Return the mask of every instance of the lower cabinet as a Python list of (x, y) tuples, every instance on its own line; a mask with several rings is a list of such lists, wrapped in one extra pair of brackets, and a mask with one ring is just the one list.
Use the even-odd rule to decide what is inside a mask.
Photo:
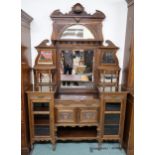
[(99, 120), (99, 109), (100, 103), (98, 99), (98, 102), (92, 105), (91, 103), (83, 101), (82, 102), (74, 101), (68, 106), (68, 102), (67, 104), (65, 100), (64, 102), (60, 100), (55, 103), (56, 121), (55, 119), (56, 127), (56, 133), (55, 133), (57, 141), (58, 140), (64, 140), (62, 141), (69, 140), (98, 140), (97, 134), (98, 130)]
[(74, 100), (70, 100), (54, 99), (54, 95), (51, 93), (45, 94), (41, 93), (30, 92), (28, 95), (29, 114), (30, 136), (31, 147), (35, 141), (50, 141), (53, 145), (53, 149), (55, 149), (55, 144), (57, 140), (95, 140), (99, 142), (99, 144), (104, 141), (114, 140), (118, 141), (122, 146), (122, 141), (124, 128), (124, 124), (126, 103), (126, 93), (103, 93), (99, 99), (93, 100), (84, 100), (80, 101)]

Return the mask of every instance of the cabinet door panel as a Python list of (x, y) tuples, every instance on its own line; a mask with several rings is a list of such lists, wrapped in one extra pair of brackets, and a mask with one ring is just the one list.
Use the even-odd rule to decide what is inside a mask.
[(120, 122), (120, 114), (105, 114), (104, 119), (104, 124), (109, 125), (115, 124), (119, 124)]
[(57, 109), (57, 113), (56, 120), (57, 123), (76, 123), (75, 109)]
[(33, 111), (49, 111), (49, 102), (33, 102)]
[(97, 123), (98, 121), (98, 110), (96, 109), (80, 109), (80, 123)]
[(105, 110), (108, 111), (120, 111), (121, 109), (121, 103), (119, 102), (114, 103), (116, 102), (106, 102), (106, 105)]
[(50, 127), (47, 125), (42, 126), (44, 125), (35, 125), (34, 128), (34, 135), (37, 136), (50, 136)]
[(119, 135), (119, 125), (105, 125), (104, 128), (104, 135)]

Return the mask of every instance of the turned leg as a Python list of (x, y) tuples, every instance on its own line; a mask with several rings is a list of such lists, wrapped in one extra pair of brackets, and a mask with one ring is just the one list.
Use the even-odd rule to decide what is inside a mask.
[(34, 146), (33, 141), (30, 146), (31, 148), (31, 152), (34, 148)]
[(101, 150), (102, 146), (102, 141), (98, 141), (98, 150)]
[(54, 144), (56, 143), (52, 144), (52, 150), (55, 151), (56, 149), (56, 144)]

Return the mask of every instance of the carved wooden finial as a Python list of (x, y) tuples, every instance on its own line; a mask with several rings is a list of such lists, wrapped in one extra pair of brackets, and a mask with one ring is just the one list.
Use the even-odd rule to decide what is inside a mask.
[(83, 12), (84, 11), (84, 7), (79, 3), (75, 4), (72, 8), (72, 10), (75, 14), (79, 14)]

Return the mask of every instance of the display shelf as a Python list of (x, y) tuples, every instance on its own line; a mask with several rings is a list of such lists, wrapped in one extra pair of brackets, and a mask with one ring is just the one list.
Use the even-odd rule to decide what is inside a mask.
[(79, 139), (86, 139), (84, 140), (91, 139), (96, 139), (97, 135), (97, 132), (96, 127), (58, 127), (57, 130), (57, 135), (58, 139), (67, 139), (65, 140), (70, 139), (74, 140)]

